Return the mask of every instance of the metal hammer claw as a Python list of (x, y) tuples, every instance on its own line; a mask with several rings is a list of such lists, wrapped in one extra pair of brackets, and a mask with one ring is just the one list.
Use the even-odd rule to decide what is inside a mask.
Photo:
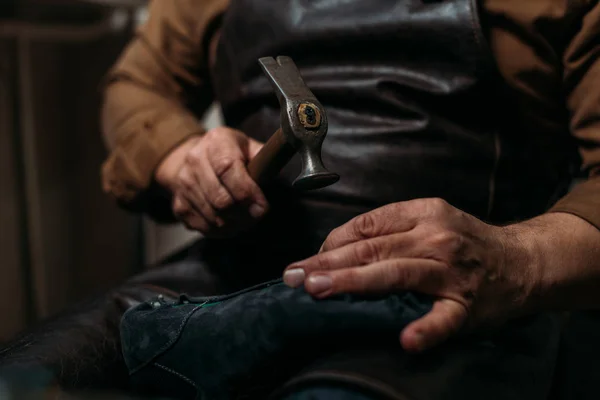
[(300, 155), (302, 164), (302, 170), (292, 186), (301, 190), (310, 190), (322, 188), (331, 185), (339, 180), (339, 176), (326, 170), (321, 159), (321, 150), (328, 128), (328, 122), (326, 113), (323, 107), (304, 82), (297, 67), (290, 57), (279, 56), (276, 61), (273, 57), (260, 58), (259, 62), (263, 70), (270, 80), (279, 100), (281, 112), (281, 126), (251, 161), (248, 166), (250, 176), (260, 184), (275, 176), (290, 160), (297, 151)]

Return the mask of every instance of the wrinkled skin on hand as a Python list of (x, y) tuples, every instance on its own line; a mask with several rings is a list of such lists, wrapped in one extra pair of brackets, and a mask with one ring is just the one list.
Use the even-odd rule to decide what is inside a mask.
[(210, 130), (202, 136), (189, 139), (169, 154), (159, 167), (156, 174), (156, 180), (173, 194), (173, 213), (188, 229), (197, 231), (208, 237), (225, 237), (232, 236), (256, 223), (268, 211), (268, 203), (262, 191), (249, 175), (246, 165), (261, 150), (262, 144), (248, 137), (239, 131), (225, 127)]
[(527, 241), (522, 238), (517, 229), (489, 225), (439, 199), (421, 199), (388, 205), (357, 217), (331, 232), (318, 255), (289, 266), (284, 273), (284, 282), (293, 287), (304, 285), (305, 289), (317, 298), (325, 298), (339, 293), (382, 294), (406, 290), (419, 292), (435, 296), (434, 307), (427, 315), (407, 326), (401, 334), (401, 342), (406, 351), (419, 352), (440, 343), (460, 330), (486, 324), (496, 324), (527, 309), (527, 300), (535, 288), (537, 277), (530, 263), (530, 251)]

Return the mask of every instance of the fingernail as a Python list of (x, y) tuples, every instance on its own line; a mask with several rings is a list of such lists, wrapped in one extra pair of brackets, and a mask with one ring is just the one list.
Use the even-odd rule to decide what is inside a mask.
[(296, 268), (285, 271), (283, 276), (283, 280), (285, 284), (293, 288), (301, 286), (304, 282), (306, 275), (304, 270), (300, 268)]
[(265, 209), (264, 207), (260, 205), (255, 203), (256, 204), (251, 205), (249, 209), (249, 212), (252, 217), (257, 218), (261, 217), (264, 213)]
[(315, 294), (319, 294), (327, 291), (331, 289), (333, 283), (331, 277), (324, 275), (313, 275), (308, 278), (306, 286), (309, 291)]

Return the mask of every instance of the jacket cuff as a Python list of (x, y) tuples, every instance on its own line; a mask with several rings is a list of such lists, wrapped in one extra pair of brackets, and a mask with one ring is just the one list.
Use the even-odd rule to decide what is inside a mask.
[(571, 192), (556, 203), (548, 212), (561, 212), (573, 214), (585, 220), (600, 230), (600, 177), (593, 177), (574, 187)]
[(116, 146), (102, 167), (102, 182), (103, 190), (121, 206), (129, 211), (147, 214), (154, 219), (160, 222), (164, 222), (172, 220), (169, 195), (154, 182), (154, 172), (160, 163), (174, 148), (194, 135), (200, 135), (204, 133), (204, 129), (196, 119), (190, 115), (177, 114), (152, 122), (146, 122), (141, 129), (126, 136)]

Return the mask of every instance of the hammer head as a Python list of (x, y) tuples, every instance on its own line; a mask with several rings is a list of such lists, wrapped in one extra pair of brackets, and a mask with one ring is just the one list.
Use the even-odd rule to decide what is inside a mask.
[(269, 57), (259, 59), (260, 64), (276, 92), (281, 108), (281, 128), (287, 142), (297, 150), (301, 157), (302, 169), (298, 177), (293, 183), (294, 187), (303, 190), (309, 190), (322, 188), (331, 185), (339, 180), (339, 176), (326, 170), (321, 157), (322, 145), (328, 130), (327, 116), (323, 107), (306, 85), (302, 78), (298, 69), (291, 58), (281, 56), (276, 59)]

